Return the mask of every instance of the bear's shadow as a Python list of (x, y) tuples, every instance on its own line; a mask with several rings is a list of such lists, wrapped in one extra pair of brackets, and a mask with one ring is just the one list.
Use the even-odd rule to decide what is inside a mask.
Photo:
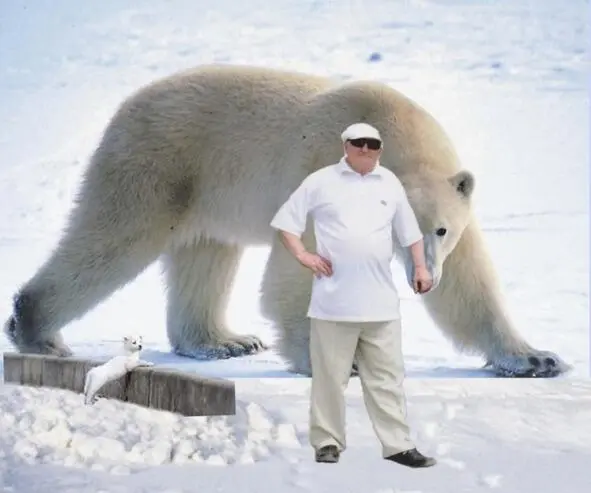
[[(243, 378), (308, 378), (307, 376), (290, 372), (287, 365), (280, 357), (268, 352), (236, 358), (222, 359), (198, 359), (178, 355), (172, 352), (157, 350), (145, 349), (142, 353), (142, 358), (152, 362), (156, 365), (198, 374), (205, 377), (238, 379)], [(479, 367), (463, 367), (437, 366), (430, 369), (407, 370), (406, 379), (440, 379), (495, 378), (495, 374), (491, 369)]]
[(221, 359), (198, 359), (179, 355), (172, 352), (157, 350), (145, 349), (142, 353), (142, 358), (152, 362), (157, 366), (165, 367), (198, 374), (205, 377), (222, 378), (304, 378), (303, 375), (294, 374), (288, 371), (288, 366), (279, 357), (267, 352), (235, 358)]

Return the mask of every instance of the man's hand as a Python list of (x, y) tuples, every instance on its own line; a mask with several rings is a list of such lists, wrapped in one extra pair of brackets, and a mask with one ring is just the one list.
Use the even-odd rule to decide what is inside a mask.
[(300, 264), (309, 269), (319, 278), (323, 276), (331, 276), (333, 272), (331, 261), (319, 255), (313, 253), (307, 252), (299, 236), (285, 231), (280, 231), (280, 237), (282, 242), (289, 252), (298, 260)]
[(432, 279), (428, 270), (425, 266), (420, 266), (415, 268), (413, 283), (413, 288), (414, 292), (419, 294), (423, 294), (429, 291), (432, 287), (433, 283)]
[(302, 252), (296, 256), (297, 259), (303, 266), (308, 268), (313, 271), (315, 275), (319, 278), (323, 276), (329, 277), (333, 274), (332, 267), (332, 263), (327, 259), (317, 254), (306, 252)]

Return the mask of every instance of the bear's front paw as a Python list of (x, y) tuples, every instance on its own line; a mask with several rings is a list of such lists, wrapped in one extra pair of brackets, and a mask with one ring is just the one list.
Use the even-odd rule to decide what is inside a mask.
[(548, 378), (555, 377), (569, 371), (572, 367), (561, 359), (557, 354), (547, 351), (532, 351), (525, 354), (515, 355), (508, 355), (497, 358), (491, 361), (489, 365), (497, 375), (501, 377), (524, 378)]
[(174, 352), (179, 355), (199, 359), (227, 359), (233, 357), (239, 357), (259, 353), (269, 348), (259, 337), (252, 335), (232, 335), (208, 344), (198, 345), (194, 347), (175, 347)]

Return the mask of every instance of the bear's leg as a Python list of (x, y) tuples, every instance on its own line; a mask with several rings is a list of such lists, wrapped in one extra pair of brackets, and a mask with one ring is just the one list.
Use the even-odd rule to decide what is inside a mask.
[(480, 231), (475, 224), (470, 224), (464, 232), (457, 246), (444, 263), (442, 278), (438, 287), (431, 292), (423, 295), (427, 310), (441, 329), (459, 350), (482, 355), (499, 376), (528, 377), (553, 377), (568, 370), (569, 366), (554, 353), (534, 349), (519, 335), (508, 315), (502, 301), (496, 273), (486, 250)]
[(158, 257), (158, 247), (130, 236), (117, 242), (115, 230), (96, 235), (87, 231), (85, 227), (72, 229), (62, 238), (57, 248), (37, 274), (22, 287), (14, 297), (13, 314), (6, 323), (5, 331), (12, 342), (21, 352), (70, 356), (71, 352), (63, 341), (60, 328), (82, 316), (117, 289), (135, 277)]
[[(288, 364), (289, 371), (311, 377), (311, 370), (309, 349), (310, 331), (310, 319), (306, 316), (310, 299), (313, 277), (310, 271), (298, 263), (276, 236), (273, 243), (263, 276), (261, 288), (261, 314), (273, 323), (275, 329), (278, 333), (276, 344), (277, 352)], [(308, 248), (311, 241), (304, 238), (303, 242)]]
[(175, 246), (167, 251), (163, 257), (167, 288), (167, 331), (170, 344), (177, 354), (198, 359), (225, 358), (255, 353), (267, 348), (256, 335), (235, 335), (228, 327), (225, 316), (234, 278), (236, 274), (243, 249), (237, 246), (223, 244), (213, 240), (202, 240), (192, 246)]
[[(128, 154), (120, 154), (99, 148), (87, 172), (68, 219), (68, 224), (57, 246), (44, 264), (18, 291), (14, 298), (13, 313), (4, 326), (9, 339), (21, 352), (68, 356), (72, 353), (64, 343), (59, 332), (62, 327), (86, 313), (140, 273), (159, 256), (169, 238), (171, 229), (180, 213), (170, 197), (179, 187), (172, 185), (170, 192), (160, 176), (142, 173), (142, 164), (136, 165)], [(139, 168), (138, 175), (132, 172)]]

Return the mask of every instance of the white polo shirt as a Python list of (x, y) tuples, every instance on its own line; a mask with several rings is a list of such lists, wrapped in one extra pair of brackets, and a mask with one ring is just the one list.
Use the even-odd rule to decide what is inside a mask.
[(308, 214), (313, 218), (317, 253), (332, 262), (333, 276), (318, 278), (314, 276), (311, 299), (307, 315), (313, 318), (344, 321), (382, 321), (398, 319), (400, 315), (398, 294), (394, 284), (390, 266), (393, 256), (393, 229), (403, 247), (422, 239), (422, 235), (404, 189), (398, 178), (390, 171), (378, 165), (367, 175), (359, 175), (343, 158), (337, 163), (323, 168), (307, 176), (278, 211), (270, 224), (274, 228), (301, 236), (305, 229)]

